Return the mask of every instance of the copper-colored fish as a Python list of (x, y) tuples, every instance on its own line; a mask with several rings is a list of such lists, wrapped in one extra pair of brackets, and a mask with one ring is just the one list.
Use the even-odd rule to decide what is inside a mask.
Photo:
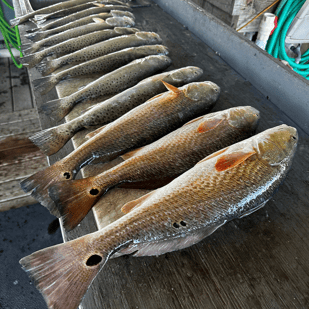
[(163, 137), (159, 140), (151, 144), (128, 153), (121, 157), (126, 161), (113, 168), (97, 176), (78, 180), (74, 180), (57, 184), (49, 188), (49, 195), (55, 202), (63, 219), (64, 226), (68, 231), (77, 226), (90, 210), (97, 201), (103, 195), (111, 188), (119, 184), (128, 183), (134, 183), (138, 186), (143, 188), (143, 183), (148, 182), (155, 182), (159, 180), (164, 183), (167, 183), (192, 167), (199, 161), (205, 157), (225, 147), (251, 136), (257, 126), (259, 118), (259, 112), (255, 109), (249, 106), (247, 107), (238, 107), (202, 116), (189, 122), (182, 127)]
[(188, 121), (207, 112), (213, 106), (219, 95), (220, 89), (217, 85), (211, 82), (202, 82), (198, 83), (192, 83), (178, 89), (176, 87), (166, 84), (170, 91), (153, 98), (132, 110), (100, 130), (95, 136), (87, 141), (66, 157), (47, 168), (22, 181), (20, 185), (25, 192), (33, 191), (31, 195), (50, 210), (50, 212), (58, 216), (60, 215), (54, 204), (48, 195), (48, 189), (52, 184), (63, 181), (74, 179), (78, 171), (84, 166), (90, 163), (97, 158), (101, 158), (101, 162), (109, 161), (130, 150), (150, 143), (156, 140), (179, 127)]
[(139, 105), (145, 102), (156, 95), (162, 93), (167, 90), (162, 81), (164, 81), (174, 86), (178, 87), (191, 82), (196, 81), (200, 78), (203, 73), (203, 70), (197, 67), (187, 67), (155, 75), (147, 78), (143, 80), (136, 85), (116, 95), (109, 99), (97, 104), (85, 113), (74, 119), (63, 124), (41, 131), (30, 137), (30, 140), (37, 146), (47, 155), (51, 155), (55, 153), (65, 145), (68, 140), (74, 136), (76, 132), (86, 127), (92, 126), (105, 125), (115, 120)]
[(286, 175), (291, 165), (296, 148), (298, 138), (296, 129), (285, 125), (281, 125), (263, 132), (251, 138), (228, 147), (207, 157), (191, 169), (166, 186), (125, 205), (122, 210), (127, 214), (99, 231), (66, 243), (41, 250), (20, 260), (23, 267), (34, 280), (37, 288), (41, 291), (49, 308), (76, 309), (92, 281), (103, 267), (109, 258), (131, 253), (135, 256), (158, 255), (188, 247), (198, 242), (213, 232), (228, 221), (248, 215), (265, 205)]

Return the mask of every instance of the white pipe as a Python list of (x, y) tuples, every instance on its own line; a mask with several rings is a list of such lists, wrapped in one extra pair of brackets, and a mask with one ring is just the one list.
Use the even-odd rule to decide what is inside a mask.
[(271, 13), (264, 13), (259, 28), (258, 37), (257, 35), (256, 43), (261, 49), (265, 50), (267, 42), (269, 38), (271, 32), (274, 28), (274, 22), (276, 17), (277, 16)]

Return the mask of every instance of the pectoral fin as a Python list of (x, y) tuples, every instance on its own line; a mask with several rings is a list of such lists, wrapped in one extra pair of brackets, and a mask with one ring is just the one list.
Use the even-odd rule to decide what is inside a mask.
[(154, 191), (151, 192), (135, 200), (129, 202), (124, 205), (121, 209), (122, 212), (126, 214), (130, 212), (133, 209), (140, 206), (145, 200), (153, 194), (156, 192)]
[(201, 120), (203, 117), (204, 119), (204, 116), (200, 116), (200, 117), (194, 119), (188, 122), (183, 125), (184, 126), (188, 125)]
[(173, 92), (176, 93), (181, 93), (181, 90), (180, 90), (176, 87), (170, 84), (169, 84), (166, 82), (162, 80), (162, 82), (168, 90)]
[(198, 130), (197, 128), (198, 133), (204, 133), (212, 130), (216, 128), (223, 120), (224, 119), (219, 119), (213, 118), (215, 119), (208, 119), (204, 121), (199, 125)]
[(208, 160), (214, 157), (218, 156), (223, 153), (228, 149), (228, 148), (229, 147), (225, 148), (214, 153), (208, 156), (197, 163), (198, 164), (199, 164)]
[(227, 155), (223, 155), (222, 157), (217, 160), (215, 167), (218, 172), (220, 172), (228, 170), (237, 166), (242, 163), (250, 157), (257, 153), (255, 151), (251, 152), (243, 152), (239, 151), (239, 152), (232, 153)]

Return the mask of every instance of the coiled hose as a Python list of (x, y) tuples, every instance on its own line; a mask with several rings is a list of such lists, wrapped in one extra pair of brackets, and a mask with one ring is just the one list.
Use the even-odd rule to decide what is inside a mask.
[[(6, 20), (5, 20), (3, 12), (0, 5), (0, 30), (3, 36), (5, 44), (10, 53), (12, 59), (14, 63), (17, 68), (22, 68), (22, 64), (19, 64), (16, 60), (11, 50), (12, 47), (16, 48), (20, 53), (20, 57), (23, 57), (20, 47), (21, 45), (20, 37), (19, 33), (18, 26), (13, 27), (12, 29)], [(8, 7), (13, 10), (15, 10), (14, 9), (10, 4), (5, 1), (7, 0), (2, 0), (3, 3)]]
[(294, 58), (290, 58), (287, 54), (285, 48), (285, 39), (289, 28), (293, 20), (303, 5), (307, 0), (282, 0), (277, 9), (274, 15), (278, 16), (278, 23), (277, 27), (274, 32), (271, 36), (266, 47), (266, 51), (274, 57), (287, 61), (291, 66), (293, 70), (304, 77), (309, 80), (309, 63), (307, 63), (309, 60), (309, 49), (303, 54), (301, 60), (299, 64), (296, 63)]

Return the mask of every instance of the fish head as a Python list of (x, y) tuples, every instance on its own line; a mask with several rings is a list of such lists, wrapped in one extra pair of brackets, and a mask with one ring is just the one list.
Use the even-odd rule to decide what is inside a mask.
[(270, 165), (278, 165), (286, 161), (290, 161), (293, 157), (296, 151), (298, 139), (298, 134), (296, 129), (292, 127), (285, 125), (281, 125), (265, 131), (255, 140), (255, 147), (259, 157)]
[(255, 131), (258, 125), (260, 117), (260, 114), (258, 110), (250, 106), (245, 106), (243, 107), (238, 107), (232, 108), (227, 111), (227, 116), (229, 125), (232, 127), (243, 130), (248, 131)]
[(130, 18), (134, 20), (135, 20), (135, 16), (130, 12), (126, 11), (115, 10), (111, 10), (110, 13), (113, 17), (125, 17), (125, 16)]
[(145, 46), (140, 46), (135, 48), (135, 50), (136, 54), (140, 54), (141, 56), (150, 55), (168, 55), (169, 51), (168, 48), (162, 45), (143, 45)]
[(184, 68), (183, 68), (172, 71), (169, 76), (174, 82), (180, 82), (185, 83), (197, 80), (202, 76), (203, 72), (203, 70), (197, 67), (189, 66)]
[(161, 44), (162, 43), (162, 39), (161, 38), (157, 33), (151, 32), (138, 32), (134, 34), (140, 39), (148, 41), (150, 43), (157, 43)]
[(218, 98), (220, 94), (220, 87), (214, 83), (209, 81), (205, 82), (197, 82), (191, 83), (183, 87), (182, 88), (183, 91), (185, 96), (194, 101), (206, 100), (209, 101), (215, 102)]
[(119, 27), (115, 27), (114, 30), (117, 33), (124, 35), (135, 34), (135, 33), (140, 31), (139, 29), (135, 28)]

